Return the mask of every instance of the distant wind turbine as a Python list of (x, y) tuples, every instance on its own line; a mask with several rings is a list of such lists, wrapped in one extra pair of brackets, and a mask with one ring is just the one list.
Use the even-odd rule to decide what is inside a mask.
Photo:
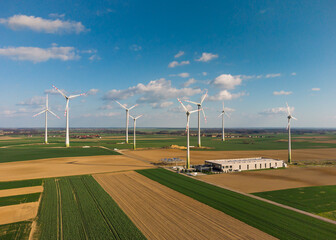
[(199, 103), (187, 100), (184, 101), (197, 105), (198, 109), (198, 147), (201, 147), (201, 141), (200, 124), (200, 111), (201, 109), (206, 123), (206, 117), (204, 111), (202, 107), (202, 104), (205, 99), (207, 96), (207, 90), (206, 92), (202, 97), (200, 102)]
[(224, 107), (224, 100), (223, 102), (223, 108), (221, 113), (218, 117), (222, 116), (222, 141), (225, 141), (225, 137), (224, 126), (224, 115), (228, 115), (226, 116), (230, 118), (230, 115), (227, 114)]
[(187, 116), (187, 122), (186, 126), (187, 136), (187, 156), (186, 165), (186, 169), (189, 169), (190, 167), (190, 151), (189, 134), (189, 126), (190, 114), (195, 112), (199, 112), (200, 110), (200, 109), (192, 111), (189, 111), (184, 105), (181, 101), (181, 100), (177, 98), (177, 99), (181, 104), (185, 111)]
[(45, 113), (45, 144), (48, 144), (48, 140), (47, 125), (47, 116), (48, 112), (50, 113), (59, 119), (60, 119), (57, 115), (50, 110), (48, 106), (48, 95), (46, 95), (46, 108), (42, 111), (41, 112), (34, 115), (33, 117), (35, 117), (43, 113)]
[(79, 94), (75, 95), (66, 96), (63, 92), (53, 85), (52, 85), (64, 98), (65, 96), (66, 102), (65, 112), (66, 120), (66, 139), (65, 143), (66, 147), (70, 147), (69, 138), (69, 100), (83, 95), (86, 95), (86, 93)]
[(288, 163), (291, 163), (291, 136), (290, 121), (291, 119), (298, 120), (298, 119), (292, 116), (290, 112), (290, 109), (287, 103), (286, 102), (288, 115), (287, 117), (288, 119), (288, 126), (287, 124), (288, 134), (288, 145), (289, 143), (288, 148)]
[(136, 117), (134, 117), (130, 115), (130, 116), (134, 121), (134, 125), (133, 123), (134, 128), (134, 132), (133, 143), (133, 149), (136, 150), (136, 120), (144, 115), (140, 115)]
[(120, 106), (126, 110), (126, 142), (128, 145), (128, 134), (129, 118), (129, 111), (138, 105), (138, 104), (135, 105), (129, 108), (126, 108), (126, 106), (115, 100), (115, 102), (119, 104)]

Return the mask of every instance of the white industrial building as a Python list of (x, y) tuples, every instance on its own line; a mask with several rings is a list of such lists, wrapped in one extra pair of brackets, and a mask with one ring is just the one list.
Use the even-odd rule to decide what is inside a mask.
[(272, 168), (287, 167), (287, 164), (285, 163), (281, 160), (269, 159), (271, 158), (255, 157), (257, 158), (248, 158), (232, 159), (210, 160), (206, 160), (204, 164), (208, 164), (212, 166), (214, 170), (216, 170), (224, 172), (243, 171), (249, 170), (264, 169)]

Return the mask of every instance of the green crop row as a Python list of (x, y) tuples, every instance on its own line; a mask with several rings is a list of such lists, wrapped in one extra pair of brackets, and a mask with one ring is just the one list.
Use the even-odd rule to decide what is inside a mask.
[(30, 232), (31, 228), (31, 222), (29, 221), (22, 221), (24, 222), (20, 222), (2, 225), (0, 227), (0, 239), (3, 240), (17, 240), (28, 239), (29, 237)]
[(4, 197), (0, 197), (0, 206), (5, 206), (18, 204), (32, 202), (37, 202), (40, 196), (40, 193), (35, 193), (31, 194), (27, 194), (12, 196)]
[(42, 179), (35, 179), (31, 180), (26, 180), (16, 181), (4, 182), (0, 182), (0, 190), (16, 188), (28, 187), (35, 186), (41, 186), (42, 184)]
[(278, 238), (283, 239), (335, 239), (336, 233), (335, 225), (286, 209), (231, 191), (205, 183), (189, 177), (162, 169), (150, 169), (148, 170), (138, 170), (137, 172), (164, 185), (210, 206), (223, 212), (237, 219)]
[(54, 179), (47, 179), (44, 186), (45, 187), (38, 215), (38, 231), (36, 235), (38, 239), (122, 239), (146, 239), (143, 235), (114, 201), (91, 176), (75, 176), (73, 177), (65, 177)]

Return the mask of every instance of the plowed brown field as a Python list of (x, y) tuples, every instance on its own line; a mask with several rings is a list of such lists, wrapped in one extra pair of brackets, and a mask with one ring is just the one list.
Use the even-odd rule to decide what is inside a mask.
[(112, 197), (148, 239), (273, 239), (275, 238), (265, 233), (204, 204), (164, 186), (141, 175), (135, 172), (126, 172), (128, 173), (103, 174), (95, 175), (95, 178)]
[(6, 206), (0, 207), (0, 225), (6, 224), (23, 221), (35, 218), (38, 210), (39, 202), (32, 202), (30, 203), (22, 203), (22, 204)]
[(336, 167), (293, 167), (293, 168), (273, 170), (255, 171), (248, 171), (236, 173), (219, 174), (198, 176), (197, 178), (210, 183), (236, 190), (248, 193), (268, 191), (292, 188), (327, 185), (336, 185)]
[(112, 172), (141, 169), (144, 169), (154, 167), (150, 164), (120, 155), (113, 155), (107, 156), (102, 156), (75, 157), (59, 158), (54, 158), (35, 160), (18, 162), (0, 163), (0, 181), (8, 181), (43, 178), (77, 175), (89, 174), (93, 173)]
[[(288, 150), (258, 150), (256, 151), (191, 151), (191, 164), (204, 164), (204, 160), (226, 159), (235, 158), (258, 157), (265, 157), (279, 159), (287, 161), (288, 155)], [(302, 149), (292, 150), (292, 158), (294, 162), (308, 163), (322, 163), (328, 161), (336, 161), (336, 148), (325, 148), (321, 149)], [(178, 157), (182, 159), (186, 158), (186, 150), (170, 149), (156, 149), (154, 150), (146, 150), (132, 151), (124, 150), (125, 153), (131, 156), (138, 157), (148, 160), (152, 162), (159, 162), (163, 158), (167, 158)]]

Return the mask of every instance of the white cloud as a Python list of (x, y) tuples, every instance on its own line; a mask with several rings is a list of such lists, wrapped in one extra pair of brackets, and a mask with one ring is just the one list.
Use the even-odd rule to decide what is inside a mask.
[[(185, 111), (183, 107), (182, 107), (180, 103), (178, 103), (179, 105), (177, 107), (171, 108), (168, 110), (169, 112), (180, 113), (185, 113)], [(193, 109), (193, 108), (194, 107), (189, 104), (186, 105), (184, 102), (185, 107), (190, 111), (195, 110), (197, 109)]]
[(54, 13), (50, 13), (48, 16), (52, 18), (64, 18), (65, 16), (64, 12), (63, 14)]
[(212, 96), (208, 96), (207, 99), (210, 101), (217, 101), (230, 100), (241, 97), (241, 96), (245, 96), (246, 94), (245, 92), (235, 93), (230, 93), (230, 92), (226, 90), (223, 90), (218, 93)]
[[(47, 89), (43, 92), (46, 94), (49, 94), (56, 95), (60, 94), (56, 89), (52, 88), (51, 89)], [(66, 91), (63, 89), (61, 89), (59, 90), (66, 94)]]
[(6, 117), (10, 117), (23, 116), (28, 114), (32, 114), (32, 115), (34, 114), (30, 112), (32, 111), (25, 108), (18, 108), (20, 109), (12, 110), (4, 110), (0, 112), (0, 116)]
[(91, 89), (85, 94), (88, 95), (96, 95), (99, 91), (99, 89)]
[(286, 91), (283, 90), (279, 91), (275, 91), (274, 90), (273, 95), (277, 96), (282, 95), (290, 95), (293, 93), (290, 91)]
[(105, 105), (102, 106), (98, 108), (101, 110), (110, 110), (114, 108), (113, 105), (109, 104)]
[(8, 57), (14, 60), (27, 61), (31, 61), (35, 63), (47, 61), (51, 59), (58, 59), (64, 61), (75, 60), (80, 58), (76, 53), (74, 47), (58, 47), (52, 46), (54, 47), (46, 48), (46, 49), (35, 47), (16, 47), (0, 48), (0, 55)]
[(164, 102), (158, 103), (153, 103), (150, 105), (154, 108), (166, 108), (174, 104), (172, 103), (174, 102), (168, 101)]
[[(287, 114), (287, 107), (277, 107), (275, 108), (267, 109), (261, 112), (259, 112), (259, 114), (264, 115), (272, 115)], [(290, 111), (291, 113), (294, 112), (295, 107), (290, 107)]]
[(298, 74), (294, 72), (290, 74), (293, 76), (296, 76)]
[(0, 19), (0, 23), (7, 26), (13, 30), (28, 29), (38, 32), (55, 33), (76, 33), (78, 34), (86, 30), (85, 26), (81, 22), (69, 21), (65, 21), (58, 19), (54, 20), (44, 19), (40, 17), (21, 15), (15, 15), (6, 19), (2, 18)]
[(38, 106), (45, 105), (46, 98), (41, 96), (35, 96), (31, 98), (24, 101), (22, 101), (18, 103), (17, 104), (17, 105), (30, 106)]
[(213, 59), (218, 58), (218, 54), (206, 53), (205, 52), (201, 54), (203, 55), (198, 59), (196, 59), (196, 61), (207, 62)]
[(320, 91), (320, 88), (313, 88), (310, 90), (315, 91)]
[(97, 61), (102, 59), (96, 54), (93, 54), (93, 55), (89, 57), (90, 62), (91, 61), (93, 61), (97, 60)]
[(173, 57), (177, 58), (182, 57), (180, 56), (184, 55), (184, 51), (180, 51)]
[(93, 117), (111, 117), (120, 115), (120, 113), (119, 112), (115, 113), (113, 112), (110, 112), (106, 113), (98, 113), (94, 114), (90, 113), (83, 114), (80, 116), (86, 118)]
[(203, 76), (207, 76), (207, 72), (202, 72), (202, 74)]
[(129, 47), (131, 49), (129, 50), (136, 51), (141, 51), (142, 49), (142, 47), (138, 45), (134, 44)]
[(169, 63), (168, 67), (171, 68), (173, 68), (177, 66), (181, 66), (190, 64), (190, 62), (188, 61), (181, 61), (180, 63), (177, 61), (171, 61), (173, 62)]
[(233, 89), (237, 86), (241, 85), (242, 81), (242, 79), (240, 75), (234, 76), (230, 74), (222, 74), (214, 79), (211, 83), (212, 84), (220, 88), (225, 89)]
[(186, 81), (183, 85), (184, 87), (188, 87), (193, 84), (197, 82), (198, 81), (193, 78), (190, 78), (190, 79)]
[(280, 77), (281, 75), (281, 73), (274, 73), (270, 74), (266, 74), (265, 77), (266, 78), (271, 78)]
[(179, 97), (193, 96), (193, 95), (201, 93), (201, 89), (197, 88), (180, 88), (180, 89), (173, 87), (170, 80), (166, 80), (165, 77), (157, 80), (151, 81), (146, 85), (141, 83), (123, 90), (119, 90), (115, 89), (111, 90), (104, 95), (103, 99), (108, 100), (113, 100), (126, 99), (135, 95), (139, 95), (138, 102), (157, 103), (161, 103), (167, 101), (167, 99), (171, 99)]
[(185, 78), (189, 77), (189, 73), (179, 73), (181, 74), (177, 74), (177, 76), (184, 78)]

